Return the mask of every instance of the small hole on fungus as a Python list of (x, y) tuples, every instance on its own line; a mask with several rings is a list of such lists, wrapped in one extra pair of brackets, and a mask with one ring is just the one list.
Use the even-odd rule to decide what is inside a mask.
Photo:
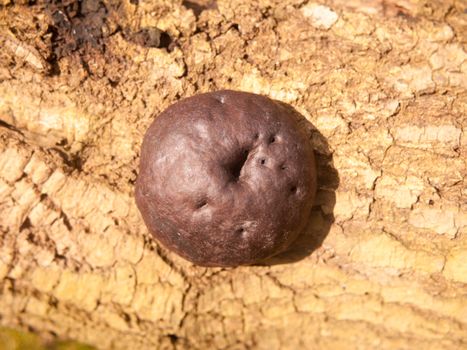
[(243, 234), (245, 232), (244, 228), (239, 228), (234, 231), (238, 234)]
[(207, 201), (206, 200), (202, 200), (204, 201), (201, 201), (196, 204), (196, 208), (199, 209), (200, 209), (207, 205)]
[(261, 159), (260, 162), (260, 164), (264, 165), (266, 162), (266, 160), (265, 159)]
[(257, 133), (254, 135), (254, 139), (258, 139), (259, 137), (259, 133)]
[(297, 191), (297, 187), (296, 186), (292, 186), (290, 189), (291, 194), (292, 193), (295, 193)]
[(238, 181), (241, 173), (242, 169), (247, 161), (248, 159), (249, 150), (245, 148), (242, 152), (238, 153), (231, 163), (226, 165), (227, 170), (231, 177), (234, 182)]
[(288, 168), (284, 165), (281, 165), (280, 168), (281, 170), (285, 170)]
[(271, 136), (269, 140), (270, 145), (271, 144), (275, 142), (276, 142), (276, 140), (275, 136)]

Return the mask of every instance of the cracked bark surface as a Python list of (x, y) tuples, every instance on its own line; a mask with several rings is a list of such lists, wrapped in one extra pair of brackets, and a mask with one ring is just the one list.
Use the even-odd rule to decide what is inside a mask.
[[(33, 330), (45, 338), (73, 338), (106, 349), (203, 349), (210, 348), (247, 349), (348, 348), (371, 349), (460, 349), (466, 347), (467, 317), (467, 166), (467, 103), (466, 4), (462, 1), (400, 1), (330, 0), (315, 4), (301, 0), (273, 1), (83, 1), (80, 6), (69, 0), (61, 5), (40, 1), (33, 6), (2, 0), (0, 10), (0, 235), (0, 324)], [(198, 268), (164, 249), (151, 239), (135, 206), (133, 193), (142, 136), (155, 115), (183, 96), (225, 88), (260, 93), (292, 105), (318, 129), (310, 131), (319, 169), (318, 192), (309, 230), (301, 236), (290, 253), (258, 266), (231, 268)]]

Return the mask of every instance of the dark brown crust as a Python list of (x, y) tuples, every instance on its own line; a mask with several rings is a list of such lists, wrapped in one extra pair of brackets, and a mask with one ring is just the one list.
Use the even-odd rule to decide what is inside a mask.
[(175, 103), (157, 117), (146, 133), (141, 150), (140, 171), (136, 185), (136, 202), (149, 229), (156, 239), (183, 257), (199, 265), (208, 266), (233, 266), (255, 263), (285, 250), (303, 229), (307, 221), (316, 190), (316, 172), (313, 151), (305, 135), (298, 126), (298, 121), (294, 111), (266, 97), (250, 93), (231, 91), (218, 91), (188, 98)]

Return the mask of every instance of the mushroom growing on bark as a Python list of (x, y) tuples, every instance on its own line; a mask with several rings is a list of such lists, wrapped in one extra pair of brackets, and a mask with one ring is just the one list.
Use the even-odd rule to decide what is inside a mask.
[(281, 103), (256, 94), (226, 90), (203, 94), (184, 99), (172, 105), (158, 116), (146, 132), (141, 150), (140, 171), (136, 185), (136, 200), (138, 207), (149, 230), (163, 245), (196, 264), (204, 266), (234, 266), (256, 263), (283, 251), (296, 239), (307, 223), (316, 190), (316, 167), (312, 148), (305, 134), (299, 126), (296, 112)]

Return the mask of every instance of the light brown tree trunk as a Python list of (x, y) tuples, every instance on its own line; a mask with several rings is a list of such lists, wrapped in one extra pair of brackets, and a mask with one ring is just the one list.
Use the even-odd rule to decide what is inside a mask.
[[(462, 1), (416, 1), (338, 0), (320, 1), (325, 7), (301, 0), (133, 1), (86, 1), (38, 2), (32, 6), (5, 0), (0, 10), (0, 320), (3, 325), (31, 329), (46, 338), (73, 338), (106, 349), (245, 349), (465, 349), (467, 322), (467, 133), (466, 3)], [(142, 136), (156, 114), (182, 97), (223, 88), (257, 92), (293, 105), (318, 129), (312, 134), (319, 165), (319, 189), (309, 228), (290, 252), (263, 265), (228, 269), (195, 267), (152, 241), (134, 204), (133, 190)]]

